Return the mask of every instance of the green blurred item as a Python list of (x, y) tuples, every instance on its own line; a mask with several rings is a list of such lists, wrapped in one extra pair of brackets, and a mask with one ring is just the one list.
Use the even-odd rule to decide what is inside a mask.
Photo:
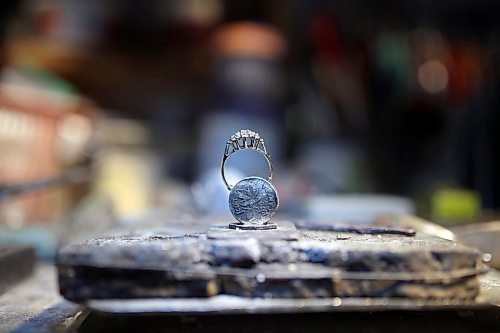
[(455, 188), (438, 189), (431, 198), (431, 215), (433, 220), (442, 221), (448, 223), (459, 223), (469, 221), (473, 219), (479, 215), (481, 207), (481, 201), (478, 193), (468, 190)]

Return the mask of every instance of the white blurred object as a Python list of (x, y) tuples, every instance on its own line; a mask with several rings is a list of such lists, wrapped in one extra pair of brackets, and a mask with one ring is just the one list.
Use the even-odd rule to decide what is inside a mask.
[(346, 223), (368, 223), (373, 221), (381, 215), (392, 214), (411, 215), (415, 213), (415, 207), (413, 202), (409, 199), (395, 196), (375, 195), (322, 195), (320, 196), (314, 196), (305, 201), (304, 210), (304, 216), (306, 220), (317, 222), (325, 222), (340, 221)]
[(85, 156), (93, 135), (93, 125), (89, 118), (80, 114), (70, 114), (63, 117), (57, 124), (58, 148), (59, 158), (64, 162), (68, 164), (81, 160), (83, 156)]
[[(221, 179), (220, 168), (213, 168), (201, 176), (199, 180), (192, 185), (192, 192), (198, 209), (201, 213), (214, 214), (229, 214), (228, 202), (229, 198), (229, 192)], [(229, 183), (234, 184), (245, 177), (243, 173), (233, 168), (227, 168), (225, 174)]]
[[(364, 163), (363, 156), (361, 149), (355, 145), (350, 143), (335, 140), (328, 142), (315, 141), (304, 145), (299, 150), (300, 161), (299, 162), (299, 169), (305, 176), (312, 185), (315, 193), (350, 193), (364, 191), (369, 182), (362, 178), (362, 171)], [(364, 188), (359, 188), (361, 183)]]
[(440, 61), (436, 60), (430, 60), (419, 66), (418, 71), (418, 80), (423, 89), (427, 92), (431, 94), (435, 94), (439, 93), (443, 91), (447, 88), (449, 79), (448, 71), (444, 65)]

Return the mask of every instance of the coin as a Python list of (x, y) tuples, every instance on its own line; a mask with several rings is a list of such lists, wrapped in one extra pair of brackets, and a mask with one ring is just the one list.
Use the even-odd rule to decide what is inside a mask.
[(276, 190), (270, 182), (260, 177), (253, 176), (242, 179), (232, 189), (229, 196), (229, 207), (232, 214), (239, 222), (246, 224), (251, 224), (262, 225), (269, 221), (276, 212), (278, 208), (278, 198)]

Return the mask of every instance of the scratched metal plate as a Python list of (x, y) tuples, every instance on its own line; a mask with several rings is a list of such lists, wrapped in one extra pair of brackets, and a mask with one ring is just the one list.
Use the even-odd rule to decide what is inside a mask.
[(405, 309), (414, 310), (485, 306), (489, 303), (475, 299), (478, 292), (478, 277), (482, 271), (478, 263), (479, 255), (477, 251), (452, 242), (422, 235), (415, 236), (415, 231), (396, 228), (390, 229), (339, 227), (325, 229), (314, 225), (283, 225), (272, 231), (232, 231), (225, 227), (211, 227), (207, 232), (182, 235), (158, 232), (101, 238), (65, 247), (59, 251), (58, 262), (60, 289), (65, 298), (84, 304), (96, 311), (111, 313), (218, 314), (241, 313), (283, 313)]

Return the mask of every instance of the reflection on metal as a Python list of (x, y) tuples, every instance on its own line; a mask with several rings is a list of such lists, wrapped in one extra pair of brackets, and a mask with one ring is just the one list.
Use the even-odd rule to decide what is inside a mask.
[(301, 299), (279, 299), (249, 298), (226, 295), (222, 295), (209, 298), (148, 299), (110, 300), (90, 300), (85, 303), (91, 310), (109, 313), (142, 314), (151, 314), (155, 313), (172, 314), (257, 314), (299, 313), (353, 311), (380, 311), (403, 310), (440, 310), (485, 308), (492, 305), (483, 302), (454, 300), (415, 300), (396, 298), (343, 298), (335, 297), (331, 298)]

